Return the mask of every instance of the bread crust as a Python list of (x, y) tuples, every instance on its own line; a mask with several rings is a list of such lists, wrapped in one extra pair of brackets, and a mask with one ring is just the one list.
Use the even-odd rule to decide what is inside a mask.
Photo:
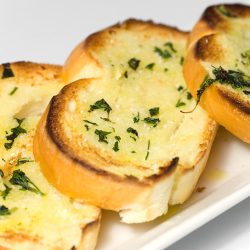
[[(45, 244), (46, 240), (37, 236), (33, 236), (28, 234), (24, 232), (22, 233), (14, 231), (7, 231), (3, 233), (0, 233), (0, 249), (3, 250), (45, 250), (69, 250), (73, 249), (78, 250), (94, 250), (96, 244), (100, 226), (101, 216), (100, 210), (96, 216), (93, 220), (86, 224), (82, 225), (81, 234), (81, 239), (78, 245), (74, 246), (70, 249), (63, 247), (53, 246), (55, 247), (49, 247)], [(54, 82), (60, 83), (63, 87), (65, 84), (62, 79), (62, 67), (58, 65), (44, 64), (29, 62), (20, 61), (22, 62), (17, 62), (9, 63), (10, 67), (14, 73), (14, 78), (8, 78), (11, 80), (15, 81), (15, 85), (22, 84), (34, 86), (44, 85), (46, 80), (49, 80), (45, 84), (50, 84), (52, 79), (56, 81)], [(4, 66), (0, 64), (0, 75), (3, 75)], [(5, 79), (0, 81), (0, 85), (5, 84)], [(7, 77), (6, 81), (8, 81)]]
[[(220, 34), (230, 29), (230, 25), (227, 20), (227, 19), (220, 15), (217, 9), (219, 5), (215, 5), (206, 9), (204, 13), (191, 32), (188, 43), (188, 50), (184, 65), (184, 75), (187, 85), (193, 96), (197, 98), (197, 92), (208, 73), (207, 69), (203, 66), (203, 62), (219, 63), (223, 55), (222, 55), (220, 46), (216, 43), (216, 37)], [(210, 114), (213, 119), (223, 126), (233, 134), (245, 142), (250, 143), (250, 104), (247, 100), (243, 100), (238, 96), (228, 90), (225, 90), (222, 85), (212, 84), (203, 94), (200, 101), (201, 106)], [(238, 4), (224, 6), (239, 18), (250, 17), (250, 7)]]
[[(162, 214), (167, 212), (168, 200), (171, 200), (171, 204), (179, 204), (184, 202), (191, 194), (206, 163), (216, 130), (217, 124), (211, 119), (208, 126), (201, 143), (199, 152), (197, 154), (194, 165), (190, 166), (189, 165), (181, 166), (178, 162), (178, 155), (167, 164), (160, 169), (159, 173), (142, 179), (139, 179), (133, 176), (119, 176), (106, 171), (97, 167), (93, 162), (102, 166), (112, 163), (112, 158), (107, 161), (100, 156), (94, 149), (89, 149), (81, 148), (82, 151), (87, 152), (85, 157), (81, 158), (77, 151), (72, 143), (68, 142), (64, 135), (60, 125), (60, 117), (65, 109), (65, 105), (78, 89), (82, 88), (93, 81), (97, 78), (105, 78), (106, 74), (104, 67), (94, 58), (91, 56), (91, 52), (100, 46), (105, 46), (105, 41), (108, 41), (110, 37), (120, 29), (129, 29), (138, 32), (144, 32), (145, 36), (152, 35), (152, 34), (165, 37), (168, 35), (177, 39), (187, 40), (188, 33), (167, 26), (155, 24), (150, 21), (146, 22), (135, 20), (129, 20), (94, 34), (89, 37), (75, 48), (67, 60), (64, 67), (63, 75), (66, 82), (74, 82), (66, 86), (57, 96), (53, 98), (48, 108), (44, 114), (37, 128), (34, 145), (34, 151), (36, 159), (41, 163), (42, 169), (45, 175), (50, 182), (62, 192), (79, 199), (83, 199), (90, 203), (106, 209), (114, 210), (119, 212), (124, 222), (129, 223), (145, 222), (153, 219)], [(175, 192), (171, 194), (172, 188), (176, 174), (178, 168), (180, 175), (187, 176), (183, 173), (194, 173), (194, 169), (198, 171), (197, 178), (194, 178), (184, 193), (182, 185), (175, 185)], [(162, 192), (159, 187), (163, 187), (165, 198), (161, 208), (155, 207), (154, 200), (157, 192)], [(60, 185), (66, 176), (71, 176), (71, 181)], [(180, 176), (179, 180), (183, 182), (185, 177)], [(53, 159), (49, 156), (53, 153)]]

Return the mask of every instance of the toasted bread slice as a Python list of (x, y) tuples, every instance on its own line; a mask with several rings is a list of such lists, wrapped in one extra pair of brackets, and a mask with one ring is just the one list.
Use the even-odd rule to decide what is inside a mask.
[(202, 106), (215, 120), (235, 135), (244, 141), (250, 144), (250, 42), (250, 6), (246, 6), (238, 4), (232, 5), (217, 5), (207, 8), (191, 33), (188, 47), (188, 51), (184, 66), (184, 74), (188, 87), (194, 96), (200, 98), (200, 102)]
[[(73, 51), (66, 64), (64, 71), (64, 77), (69, 81), (78, 80), (68, 85), (56, 96), (52, 100), (38, 127), (36, 134), (35, 153), (36, 158), (41, 162), (42, 169), (48, 180), (64, 193), (106, 209), (114, 210), (119, 212), (123, 222), (134, 223), (149, 221), (167, 212), (168, 204), (174, 204), (183, 203), (191, 194), (205, 165), (216, 130), (216, 124), (199, 106), (192, 114), (183, 114), (181, 110), (189, 110), (195, 104), (191, 95), (187, 92), (182, 74), (182, 63), (188, 34), (168, 26), (134, 20), (129, 20), (90, 36)], [(47, 156), (53, 151), (53, 159)]]
[[(64, 86), (61, 76), (61, 67), (52, 65), (18, 62), (19, 63), (5, 64), (0, 66), (0, 142), (0, 249), (13, 250), (49, 250), (94, 249), (99, 228), (100, 212), (98, 208), (92, 206), (79, 203), (63, 195), (50, 185), (41, 173), (39, 164), (34, 161), (33, 150), (32, 144), (36, 126), (50, 99), (55, 94)], [(52, 153), (49, 157), (53, 158)]]

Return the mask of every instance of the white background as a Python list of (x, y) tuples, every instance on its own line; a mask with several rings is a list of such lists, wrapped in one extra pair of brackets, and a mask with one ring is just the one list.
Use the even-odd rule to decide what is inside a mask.
[[(174, 0), (170, 1), (156, 0), (147, 1), (133, 0), (124, 0), (126, 1), (112, 0), (101, 1), (93, 0), (72, 1), (58, 0), (45, 0), (41, 1), (29, 0), (0, 0), (1, 4), (0, 27), (0, 63), (14, 61), (27, 60), (41, 62), (63, 64), (68, 55), (74, 46), (91, 33), (105, 27), (113, 24), (130, 17), (146, 19), (152, 19), (155, 21), (177, 26), (182, 29), (187, 30), (191, 28), (206, 6), (213, 3), (218, 3), (218, 1), (194, 0)], [(225, 250), (245, 250), (250, 249), (250, 197), (240, 204), (220, 216), (173, 245), (168, 250), (212, 250), (216, 249)], [(250, 3), (242, 0), (241, 2)]]

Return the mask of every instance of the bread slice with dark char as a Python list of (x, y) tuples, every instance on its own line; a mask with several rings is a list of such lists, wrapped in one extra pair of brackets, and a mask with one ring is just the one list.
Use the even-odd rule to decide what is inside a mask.
[[(92, 250), (95, 248), (100, 222), (100, 209), (93, 206), (78, 202), (60, 193), (51, 185), (47, 181), (41, 172), (39, 163), (34, 160), (33, 149), (33, 139), (37, 123), (53, 95), (57, 94), (64, 85), (62, 78), (62, 70), (61, 66), (26, 62), (0, 64), (0, 170), (0, 250), (70, 250), (74, 249), (81, 250)], [(47, 157), (53, 158), (53, 153)]]
[(199, 99), (202, 106), (216, 121), (227, 129), (233, 134), (245, 142), (250, 143), (250, 42), (250, 6), (238, 4), (226, 4), (224, 5), (215, 5), (207, 8), (200, 19), (192, 30), (189, 40), (187, 55), (184, 66), (184, 74), (187, 85), (194, 97)]
[[(68, 59), (64, 67), (64, 78), (67, 82), (76, 81), (63, 88), (61, 92), (52, 99), (38, 126), (34, 148), (36, 158), (41, 164), (43, 172), (49, 181), (62, 192), (102, 208), (118, 211), (124, 223), (136, 223), (150, 221), (167, 212), (169, 204), (182, 204), (191, 194), (205, 166), (216, 131), (216, 124), (200, 106), (191, 114), (181, 112), (189, 110), (196, 104), (186, 88), (182, 73), (182, 64), (185, 51), (188, 33), (176, 29), (165, 25), (136, 20), (127, 20), (90, 36), (76, 47)], [(47, 157), (53, 151), (54, 158)]]

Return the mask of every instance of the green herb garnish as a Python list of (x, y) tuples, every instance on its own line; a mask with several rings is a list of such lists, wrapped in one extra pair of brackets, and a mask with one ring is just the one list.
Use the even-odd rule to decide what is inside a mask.
[(85, 127), (88, 132), (90, 128), (89, 127), (86, 123), (84, 126)]
[(134, 123), (138, 123), (140, 120), (140, 116), (139, 111), (135, 117), (133, 117), (133, 121)]
[(219, 82), (221, 84), (230, 85), (232, 88), (237, 89), (241, 89), (244, 87), (250, 87), (250, 76), (248, 76), (244, 73), (240, 71), (231, 70), (227, 70), (223, 69), (221, 66), (217, 68), (215, 66), (212, 72), (214, 76), (213, 80), (211, 77), (210, 79), (208, 75), (204, 78), (204, 79), (200, 87), (197, 91), (197, 98), (195, 107), (190, 111), (187, 112), (181, 111), (183, 113), (189, 113), (194, 111), (200, 101), (201, 97), (205, 90), (215, 82)]
[(9, 63), (4, 63), (3, 65), (2, 63), (3, 68), (2, 79), (13, 77), (14, 77), (14, 74), (11, 68), (11, 64)]
[(14, 94), (18, 89), (18, 87), (14, 87), (10, 93), (9, 94), (10, 96)]
[(144, 117), (144, 122), (148, 124), (154, 126), (152, 127), (156, 127), (160, 121), (160, 119), (158, 118), (146, 117), (145, 119)]
[(121, 139), (121, 137), (119, 136), (115, 136), (115, 139), (116, 141), (112, 149), (116, 152), (119, 151), (119, 143)]
[(118, 143), (120, 142), (116, 141), (112, 149), (116, 152), (119, 151), (119, 147)]
[(125, 71), (124, 73), (124, 77), (127, 78), (128, 78), (128, 71)]
[(132, 154), (136, 153), (136, 151), (132, 150), (134, 151), (131, 151)]
[(183, 65), (184, 61), (184, 57), (181, 57), (180, 60), (180, 65)]
[(12, 185), (16, 185), (21, 186), (21, 189), (19, 190), (27, 191), (25, 190), (30, 191), (36, 193), (36, 194), (45, 195), (26, 175), (23, 171), (19, 170), (14, 170), (11, 179), (9, 181)]
[(154, 50), (154, 52), (164, 59), (167, 59), (172, 57), (172, 56), (169, 51), (165, 49), (163, 50), (158, 47), (155, 47)]
[(129, 67), (133, 69), (134, 70), (136, 70), (139, 66), (140, 62), (141, 61), (135, 58), (131, 58), (128, 62)]
[(104, 121), (113, 123), (115, 122), (112, 122), (109, 118), (101, 117), (99, 118), (103, 120), (104, 120)]
[(164, 44), (165, 47), (169, 47), (170, 50), (174, 53), (176, 53), (177, 52), (175, 48), (174, 47), (172, 42), (168, 42)]
[(243, 90), (243, 93), (246, 95), (250, 95), (250, 91), (246, 90)]
[(186, 95), (187, 99), (190, 100), (192, 99), (192, 96), (190, 92), (187, 92)]
[(184, 87), (180, 85), (177, 89), (179, 92), (183, 90), (184, 88)]
[(179, 99), (176, 104), (175, 107), (178, 107), (176, 108), (186, 105), (186, 103), (181, 101), (181, 99)]
[(107, 135), (111, 134), (113, 132), (109, 132), (101, 130), (96, 129), (95, 132), (96, 136), (97, 134), (99, 138), (98, 140), (99, 142), (103, 142), (107, 144), (108, 144), (107, 137)]
[(164, 68), (164, 72), (168, 72), (168, 68)]
[(5, 189), (6, 190), (2, 191), (1, 195), (3, 199), (4, 200), (5, 200), (11, 190), (11, 188), (9, 187), (5, 184), (4, 183)]
[(89, 112), (91, 112), (95, 110), (101, 109), (106, 112), (108, 113), (108, 117), (112, 109), (108, 103), (103, 99), (101, 99), (97, 101), (92, 105), (90, 105), (90, 106)]
[(16, 122), (17, 120), (18, 126), (11, 128), (11, 134), (7, 135), (6, 137), (7, 141), (11, 141), (10, 142), (6, 142), (4, 145), (7, 150), (11, 148), (13, 144), (15, 139), (21, 134), (27, 133), (27, 131), (23, 128), (21, 126), (24, 120), (24, 118), (22, 119), (15, 118)]
[(19, 158), (17, 161), (16, 166), (18, 166), (24, 164), (28, 162), (35, 162), (29, 158)]
[(88, 120), (83, 120), (84, 122), (95, 126), (98, 126), (98, 124), (90, 121)]
[(0, 169), (0, 177), (4, 178), (2, 177), (4, 177), (4, 173), (3, 170)]
[[(133, 134), (137, 137), (139, 137), (137, 130), (133, 129), (135, 128), (130, 127), (128, 129), (127, 127), (127, 132)], [(131, 138), (136, 139), (134, 137)]]
[(147, 160), (149, 156), (150, 142), (150, 140), (148, 140), (147, 153), (145, 157), (145, 160)]
[(151, 63), (147, 65), (146, 65), (145, 69), (146, 67), (146, 69), (153, 70), (153, 69), (155, 65), (155, 63)]
[(158, 115), (159, 113), (159, 107), (156, 107), (149, 109), (149, 112), (151, 117), (154, 116)]
[(3, 205), (0, 205), (0, 216), (4, 216), (12, 214), (11, 213), (11, 211), (9, 210), (10, 209)]
[(224, 5), (221, 5), (217, 7), (218, 11), (222, 14), (228, 17), (232, 18), (236, 18), (237, 16), (229, 11), (228, 11)]

